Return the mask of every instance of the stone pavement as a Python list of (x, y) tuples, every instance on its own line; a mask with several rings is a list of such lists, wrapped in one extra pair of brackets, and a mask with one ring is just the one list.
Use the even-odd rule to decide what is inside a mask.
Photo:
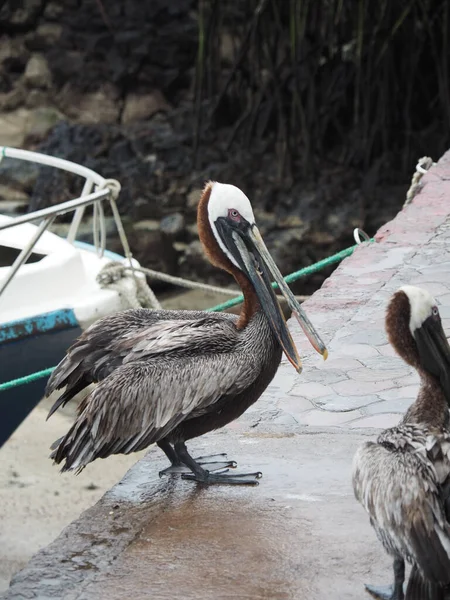
[(390, 349), (384, 331), (384, 311), (391, 294), (404, 284), (420, 284), (436, 296), (446, 332), (450, 331), (450, 201), (450, 152), (423, 179), (423, 188), (410, 205), (376, 234), (376, 242), (358, 248), (304, 305), (329, 348), (329, 360), (325, 362), (309, 347), (296, 323), (290, 322), (305, 368), (300, 377), (285, 360), (267, 392), (242, 418), (225, 428), (189, 443), (194, 455), (226, 450), (241, 471), (260, 469), (265, 474), (258, 488), (200, 487), (178, 479), (158, 478), (158, 471), (166, 462), (161, 452), (154, 448), (98, 503), (67, 528), (54, 543), (36, 555), (14, 579), (3, 599), (33, 598), (74, 600), (167, 599), (175, 600), (260, 599), (356, 600), (364, 598), (363, 582), (389, 583), (390, 561), (378, 543), (362, 508), (354, 500), (351, 485), (351, 459), (360, 442), (374, 437), (379, 429), (395, 424), (417, 394), (418, 378)]

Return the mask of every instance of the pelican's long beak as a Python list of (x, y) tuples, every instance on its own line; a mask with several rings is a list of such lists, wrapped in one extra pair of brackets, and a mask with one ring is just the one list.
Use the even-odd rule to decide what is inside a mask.
[(236, 249), (239, 253), (240, 262), (243, 266), (254, 287), (262, 308), (268, 318), (270, 324), (281, 345), (286, 356), (299, 373), (302, 369), (300, 357), (288, 328), (286, 321), (271, 284), (271, 280), (275, 280), (288, 304), (313, 347), (326, 359), (328, 354), (324, 343), (286, 283), (265, 245), (256, 225), (252, 225), (244, 231), (233, 231), (232, 236)]
[(414, 332), (414, 336), (418, 349), (422, 367), (439, 379), (448, 402), (450, 405), (450, 347), (444, 332), (440, 319), (436, 319), (431, 316), (423, 322), (422, 326)]

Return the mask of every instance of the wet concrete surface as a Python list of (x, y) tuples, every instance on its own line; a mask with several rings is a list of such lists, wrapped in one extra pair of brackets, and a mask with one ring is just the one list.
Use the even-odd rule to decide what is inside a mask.
[(228, 451), (229, 457), (238, 460), (238, 471), (262, 470), (263, 476), (258, 487), (201, 487), (177, 477), (158, 478), (158, 471), (166, 465), (166, 460), (154, 449), (130, 471), (121, 483), (110, 491), (99, 504), (89, 510), (51, 545), (16, 576), (5, 599), (25, 597), (62, 598), (66, 600), (173, 599), (298, 599), (307, 597), (316, 600), (335, 598), (360, 599), (363, 594), (363, 582), (389, 580), (390, 563), (380, 550), (364, 512), (354, 501), (350, 478), (351, 460), (357, 445), (368, 437), (364, 433), (323, 432), (316, 430), (304, 434), (252, 433), (234, 435), (229, 432), (218, 432), (190, 445), (195, 453)]
[(94, 463), (77, 477), (70, 473), (61, 475), (49, 459), (50, 444), (71, 426), (71, 417), (64, 412), (57, 413), (46, 423), (49, 406), (44, 403), (35, 408), (2, 448), (0, 454), (0, 594), (7, 589), (12, 575), (24, 567), (33, 555), (53, 541), (70, 522), (78, 518), (83, 511), (94, 504), (114, 485), (121, 479), (135, 462), (144, 456), (146, 452), (130, 455), (116, 455), (109, 460)]
[(128, 472), (127, 476), (15, 576), (4, 600), (27, 598), (75, 600), (212, 599), (358, 599), (366, 597), (362, 583), (390, 583), (392, 566), (372, 531), (363, 509), (354, 501), (350, 476), (353, 453), (362, 441), (375, 438), (379, 430), (396, 424), (417, 393), (418, 377), (392, 353), (384, 332), (384, 311), (391, 294), (406, 283), (421, 285), (437, 297), (445, 331), (450, 334), (450, 152), (423, 179), (422, 189), (410, 205), (376, 234), (377, 243), (359, 247), (303, 306), (329, 347), (330, 357), (326, 364), (315, 354), (292, 319), (289, 323), (303, 359), (304, 370), (300, 377), (285, 360), (262, 398), (233, 424), (188, 444), (194, 456), (226, 451), (241, 472), (260, 470), (265, 474), (257, 488), (205, 487), (177, 478), (158, 478), (158, 472), (168, 464), (161, 452), (154, 448)]

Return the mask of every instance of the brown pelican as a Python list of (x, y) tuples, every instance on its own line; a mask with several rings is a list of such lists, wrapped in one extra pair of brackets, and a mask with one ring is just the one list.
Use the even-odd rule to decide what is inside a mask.
[(80, 470), (96, 458), (104, 458), (112, 454), (134, 452), (156, 443), (165, 453), (173, 465), (161, 473), (184, 472), (182, 477), (205, 483), (256, 484), (261, 473), (234, 475), (225, 472), (210, 472), (237, 466), (231, 461), (207, 463), (218, 456), (193, 459), (184, 442), (227, 424), (238, 417), (259, 398), (276, 373), (283, 351), (296, 370), (301, 372), (301, 361), (270, 282), (274, 279), (314, 348), (326, 358), (327, 350), (282, 277), (267, 249), (256, 226), (250, 201), (241, 190), (231, 185), (209, 182), (204, 189), (198, 208), (198, 227), (200, 240), (211, 263), (232, 274), (244, 293), (244, 302), (240, 315), (194, 311), (177, 311), (133, 309), (101, 319), (84, 332), (72, 346), (49, 380), (45, 394), (67, 387), (50, 411), (49, 416), (91, 383), (97, 382), (95, 389), (80, 403), (77, 419), (66, 435), (55, 443), (51, 457), (58, 463), (65, 461), (62, 470)]
[(436, 600), (444, 598), (445, 588), (450, 582), (450, 537), (449, 510), (450, 484), (450, 439), (449, 416), (450, 388), (450, 348), (443, 330), (438, 308), (435, 301), (427, 291), (411, 286), (403, 286), (391, 299), (386, 316), (386, 329), (390, 342), (398, 354), (419, 372), (421, 379), (419, 394), (398, 426), (382, 432), (376, 442), (365, 443), (358, 449), (353, 461), (353, 484), (355, 496), (368, 512), (372, 526), (385, 549), (393, 558), (394, 584), (387, 588), (365, 587), (373, 597), (386, 600), (404, 600), (403, 586), (406, 560), (413, 565), (406, 592), (406, 600)]

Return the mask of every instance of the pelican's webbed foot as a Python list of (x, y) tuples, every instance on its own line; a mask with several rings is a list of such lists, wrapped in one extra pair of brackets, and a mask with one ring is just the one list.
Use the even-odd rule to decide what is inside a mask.
[[(219, 467), (224, 469), (219, 473), (211, 473), (210, 463), (204, 462), (198, 462), (190, 456), (184, 442), (177, 442), (174, 447), (176, 455), (181, 462), (189, 468), (190, 473), (182, 472), (182, 478), (195, 481), (206, 484), (252, 485), (258, 485), (258, 479), (262, 478), (262, 473), (258, 472), (247, 474), (228, 474), (228, 466), (236, 467), (236, 465), (232, 460), (230, 465), (223, 464)], [(205, 461), (218, 456), (216, 455), (213, 457), (200, 457), (200, 460)], [(216, 470), (219, 463), (212, 463)]]
[(405, 576), (405, 565), (404, 560), (400, 558), (396, 558), (393, 563), (394, 579), (394, 584), (389, 586), (379, 586), (365, 585), (366, 589), (371, 596), (379, 600), (404, 600), (404, 592), (403, 587)]
[[(224, 453), (198, 457), (194, 459), (197, 464), (201, 466), (204, 470), (211, 471), (217, 471), (223, 469), (236, 468), (237, 466), (236, 462), (231, 460), (217, 460), (220, 459), (227, 459), (227, 455)], [(159, 472), (159, 476), (175, 474), (185, 474), (192, 473), (191, 469), (180, 461), (175, 461), (171, 466), (166, 468)]]
[(181, 478), (188, 480), (196, 481), (200, 483), (209, 484), (243, 485), (256, 485), (260, 484), (258, 480), (262, 477), (262, 473), (260, 472), (237, 474), (229, 474), (225, 471), (220, 473), (210, 473), (209, 471), (201, 469), (204, 472), (191, 473), (187, 474), (183, 473)]
[(365, 584), (365, 587), (368, 593), (373, 597), (379, 600), (403, 600), (404, 598), (403, 590), (401, 590), (400, 596), (394, 585), (384, 586), (374, 586)]

